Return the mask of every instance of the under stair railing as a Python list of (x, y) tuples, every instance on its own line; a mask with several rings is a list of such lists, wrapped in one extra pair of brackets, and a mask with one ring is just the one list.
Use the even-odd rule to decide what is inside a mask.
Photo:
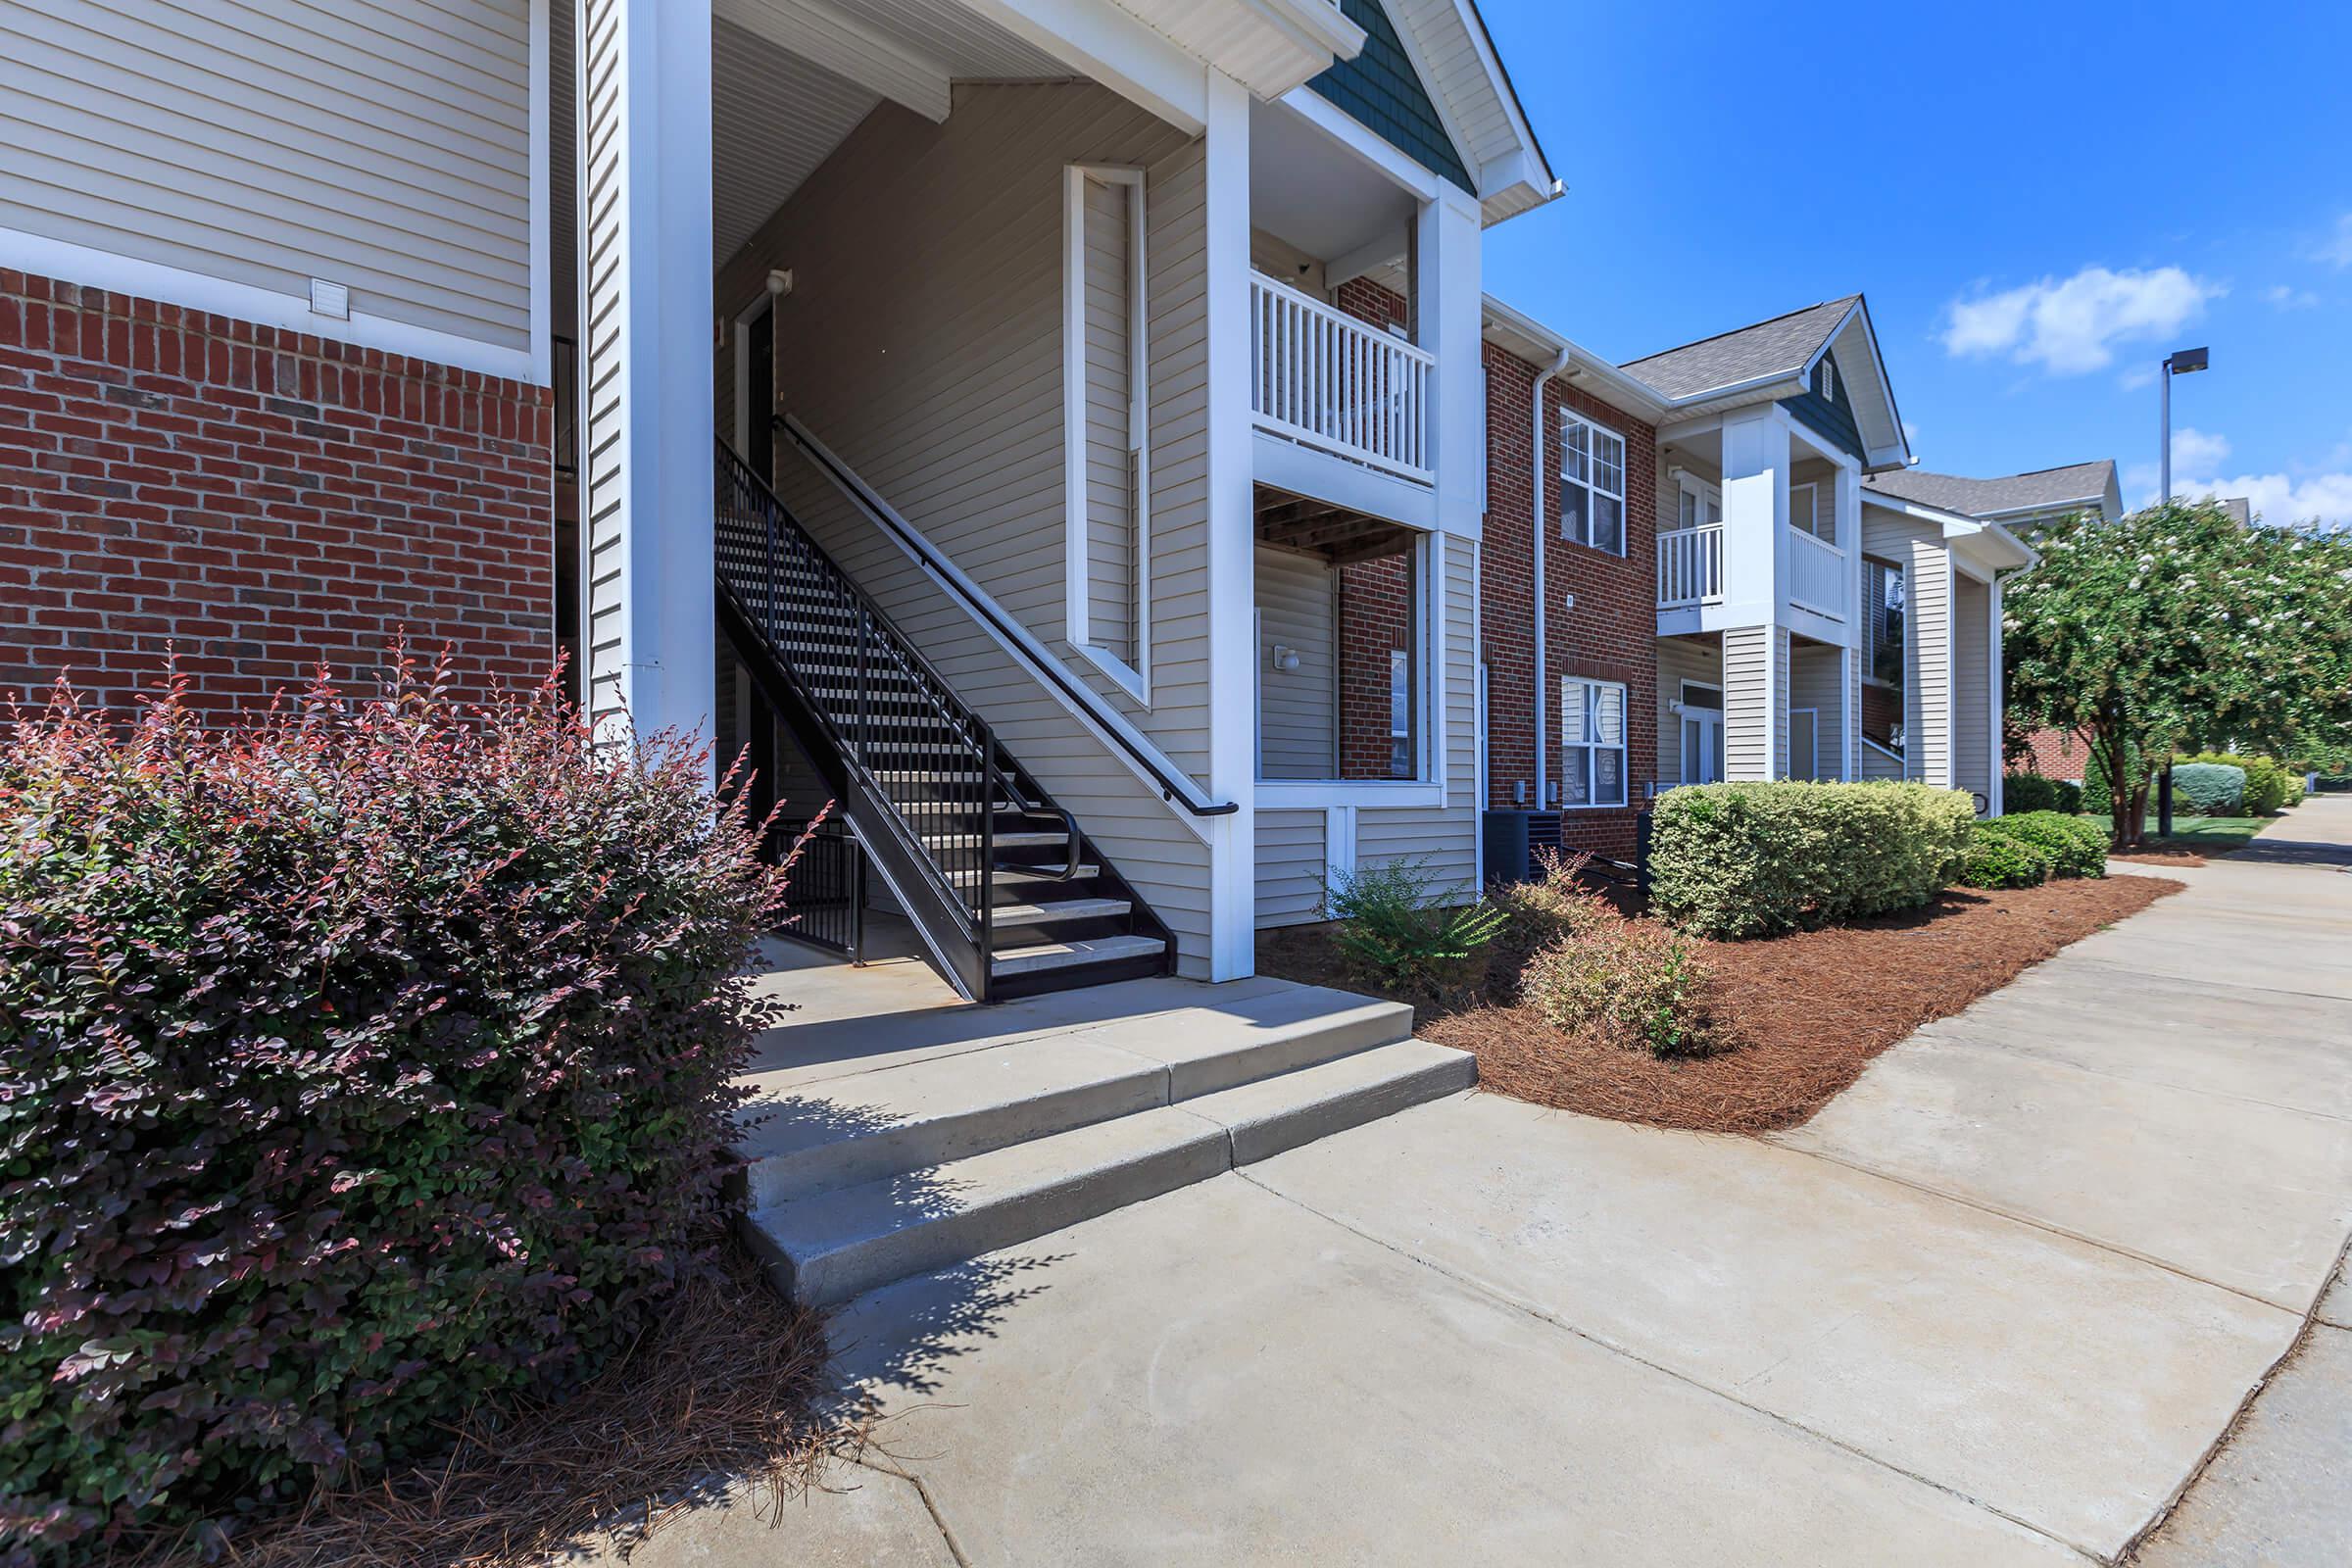
[[(844, 813), (902, 906), (969, 995), (985, 996), (994, 897), (996, 809), (1009, 796), (993, 732), (724, 441), (717, 452), (714, 554), (719, 586), (838, 754), (849, 782)], [(943, 917), (952, 932), (934, 930)]]

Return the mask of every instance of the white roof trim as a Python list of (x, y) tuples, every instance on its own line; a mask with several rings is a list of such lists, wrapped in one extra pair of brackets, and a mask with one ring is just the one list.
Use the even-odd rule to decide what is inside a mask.
[(1537, 360), (1555, 360), (1565, 353), (1570, 366), (1567, 382), (1618, 408), (1646, 423), (1654, 424), (1669, 407), (1652, 387), (1617, 368), (1613, 363), (1538, 321), (1490, 294), (1484, 301), (1488, 336), (1507, 351), (1522, 347), (1535, 349)]

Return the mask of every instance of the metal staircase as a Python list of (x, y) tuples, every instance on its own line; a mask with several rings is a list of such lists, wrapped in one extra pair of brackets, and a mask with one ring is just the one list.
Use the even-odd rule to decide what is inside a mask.
[(731, 448), (717, 444), (715, 549), (719, 622), (773, 710), (834, 791), (848, 829), (949, 980), (973, 1001), (990, 1001), (1169, 972), (1175, 951), (1168, 931), (1028, 771)]

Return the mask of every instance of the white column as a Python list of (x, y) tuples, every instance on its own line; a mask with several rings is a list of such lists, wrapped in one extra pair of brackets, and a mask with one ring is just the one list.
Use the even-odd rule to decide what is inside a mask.
[(713, 531), (714, 369), (712, 340), (710, 14), (708, 6), (672, 6), (654, 0), (578, 0), (579, 190), (583, 329), (583, 651), (588, 711), (604, 735), (677, 729), (709, 737), (714, 697)]
[(1778, 634), (1785, 592), (1790, 444), (1788, 415), (1774, 406), (1726, 415), (1721, 427), (1724, 526), (1725, 776), (1730, 780), (1784, 777), (1787, 769), (1787, 700), (1784, 638)]
[(2005, 684), (2003, 672), (2002, 637), (2003, 629), (2003, 591), (2000, 577), (1995, 574), (1986, 594), (1988, 612), (1986, 675), (1990, 684), (1986, 704), (1991, 732), (1989, 745), (1988, 816), (2003, 814), (2005, 761), (2003, 754)]
[(1421, 347), (1436, 356), (1430, 416), (1440, 528), (1476, 537), (1480, 531), (1486, 457), (1486, 402), (1482, 340), (1483, 313), (1480, 214), (1474, 198), (1443, 182), (1437, 197), (1419, 208), (1416, 238), (1415, 315)]
[(1212, 70), (1207, 73), (1204, 153), (1208, 421), (1207, 600), (1210, 716), (1207, 791), (1213, 799), (1239, 803), (1237, 812), (1208, 819), (1211, 921), (1209, 978), (1218, 981), (1248, 976), (1254, 971), (1254, 780), (1256, 646), (1253, 575), (1254, 457), (1250, 407), (1250, 95), (1238, 82)]

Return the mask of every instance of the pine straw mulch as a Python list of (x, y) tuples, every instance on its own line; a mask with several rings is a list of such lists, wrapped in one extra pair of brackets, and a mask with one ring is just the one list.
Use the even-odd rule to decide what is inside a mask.
[[(687, 1286), (637, 1347), (564, 1400), (512, 1410), (499, 1425), (462, 1428), (444, 1459), (389, 1476), (367, 1488), (316, 1494), (298, 1513), (242, 1530), (212, 1562), (234, 1568), (513, 1568), (577, 1558), (601, 1532), (632, 1545), (686, 1510), (744, 1487), (764, 1515), (810, 1484), (826, 1454), (855, 1442), (814, 1414), (829, 1361), (821, 1314), (787, 1301), (730, 1237), (716, 1277)], [(206, 1560), (183, 1544), (159, 1542), (127, 1561), (145, 1568), (176, 1568)]]
[[(1723, 1038), (1717, 1051), (1700, 1058), (1661, 1059), (1587, 1031), (1564, 1033), (1512, 1000), (1514, 966), (1503, 960), (1448, 998), (1394, 996), (1418, 1007), (1417, 1036), (1475, 1054), (1482, 1090), (1604, 1118), (1688, 1130), (1754, 1134), (1798, 1126), (1858, 1077), (1871, 1059), (1922, 1024), (1954, 1013), (2068, 945), (2181, 889), (2176, 880), (2132, 875), (2005, 891), (1950, 890), (1925, 908), (1839, 927), (1756, 942), (1696, 942), (1712, 977), (1706, 997)], [(1267, 932), (1259, 947), (1259, 971), (1304, 982), (1366, 990), (1323, 925)]]

